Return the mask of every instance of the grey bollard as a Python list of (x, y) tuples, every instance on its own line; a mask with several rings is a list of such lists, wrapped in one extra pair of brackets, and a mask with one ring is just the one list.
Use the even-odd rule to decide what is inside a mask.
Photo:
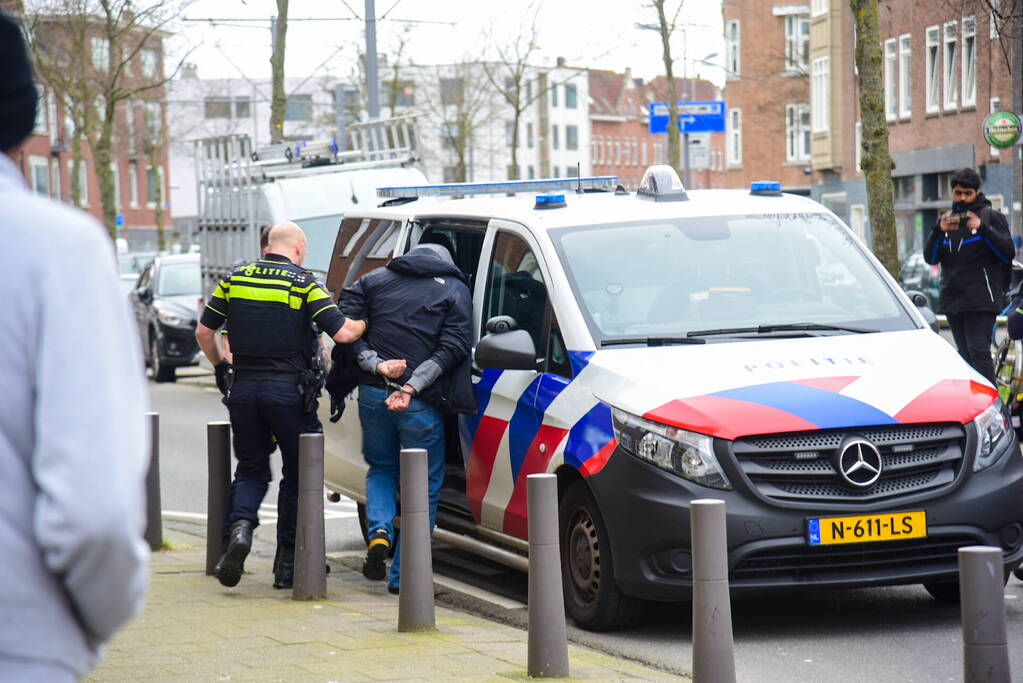
[(292, 598), (297, 600), (320, 599), (326, 597), (326, 570), (323, 490), (324, 474), (324, 438), (322, 433), (306, 433), (299, 436), (299, 458), (298, 503), (295, 543), (294, 576)]
[(209, 422), (207, 427), (208, 465), (207, 520), (206, 575), (213, 575), (217, 563), (223, 551), (223, 530), (227, 518), (230, 492), (231, 439), (230, 422)]
[(693, 558), (693, 623), (692, 627), (693, 649), (693, 683), (734, 683), (736, 679), (729, 591), (725, 502), (717, 499), (691, 500), (691, 531)]
[(163, 544), (162, 523), (161, 494), (159, 459), (159, 413), (151, 412), (146, 414), (149, 420), (150, 440), (150, 462), (146, 478), (146, 507), (147, 513), (145, 533), (145, 539), (152, 551), (158, 550)]
[(430, 522), (429, 517), (428, 482), (428, 455), (426, 449), (402, 449), (400, 453), (401, 559), (398, 632), (430, 631), (436, 628), (434, 604)]
[(527, 476), (527, 500), (529, 555), (528, 590), (528, 676), (533, 677), (569, 677), (569, 665), (559, 538), (557, 477), (553, 474), (532, 474)]
[(996, 682), (1007, 682), (1011, 680), (1007, 643), (1006, 618), (1004, 592), (1004, 571), (1001, 548), (985, 546), (970, 546), (959, 549), (958, 554), (962, 628), (964, 655), (964, 679), (965, 683)]

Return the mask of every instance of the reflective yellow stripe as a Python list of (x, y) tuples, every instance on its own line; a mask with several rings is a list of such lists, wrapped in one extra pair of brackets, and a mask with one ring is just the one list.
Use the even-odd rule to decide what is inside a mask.
[(290, 282), (282, 278), (266, 277), (268, 278), (238, 275), (232, 276), (231, 282), (240, 282), (256, 284), (261, 284), (276, 285), (284, 287), (290, 287)]
[(1023, 314), (1023, 309), (1019, 308), (1016, 308), (1016, 312), (1020, 314)]
[(221, 281), (213, 294), (213, 298), (220, 298), (225, 300), (229, 300), (229, 291), (230, 287), (228, 283)]
[(316, 287), (318, 283), (314, 281), (310, 284), (304, 287), (292, 286), (292, 291), (294, 292), (305, 293)]
[(302, 308), (303, 300), (299, 297), (293, 295), (287, 290), (272, 288), (262, 288), (236, 285), (232, 290), (232, 295), (236, 300), (241, 299), (253, 301), (268, 302), (273, 302), (285, 304), (289, 304), (292, 309), (299, 310)]
[(337, 306), (332, 303), (331, 304), (325, 305), (318, 310), (312, 314), (311, 319), (315, 319), (315, 317), (325, 310), (332, 308), (337, 309)]
[(314, 303), (321, 300), (326, 299), (330, 299), (330, 296), (323, 289), (319, 287), (315, 287), (314, 289), (310, 290), (307, 299), (309, 303)]
[(226, 318), (227, 316), (226, 314), (220, 311), (209, 304), (206, 304), (206, 307), (218, 314)]

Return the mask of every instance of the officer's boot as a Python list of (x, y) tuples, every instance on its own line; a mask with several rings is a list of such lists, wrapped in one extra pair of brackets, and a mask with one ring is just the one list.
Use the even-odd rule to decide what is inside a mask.
[(253, 531), (253, 523), (249, 520), (236, 520), (231, 526), (225, 550), (215, 567), (215, 573), (222, 586), (231, 587), (237, 585), (244, 570), (244, 562), (251, 548)]
[(274, 575), (275, 579), (273, 585), (274, 589), (289, 589), (293, 587), (294, 571), (294, 545), (278, 543), (274, 564)]

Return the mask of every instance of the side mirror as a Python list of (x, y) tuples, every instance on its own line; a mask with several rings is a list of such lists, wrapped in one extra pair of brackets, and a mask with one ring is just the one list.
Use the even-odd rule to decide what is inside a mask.
[(151, 290), (147, 289), (138, 289), (137, 292), (139, 300), (147, 304), (152, 301), (152, 294)]
[(920, 310), (920, 312), (932, 330), (936, 333), (940, 333), (940, 325), (935, 314), (929, 306), (928, 298), (922, 292), (915, 290), (907, 290), (906, 293), (910, 299)]
[(512, 330), (506, 332), (492, 333), (482, 338), (476, 346), (474, 357), (477, 364), (482, 368), (506, 370), (535, 370), (538, 362), (534, 343), (530, 334), (524, 330)]

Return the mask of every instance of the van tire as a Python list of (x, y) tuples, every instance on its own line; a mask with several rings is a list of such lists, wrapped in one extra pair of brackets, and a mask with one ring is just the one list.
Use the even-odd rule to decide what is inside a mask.
[(158, 383), (176, 382), (176, 368), (172, 366), (168, 366), (160, 361), (160, 351), (158, 339), (155, 334), (151, 334), (150, 339), (151, 339), (150, 350), (152, 374), (153, 380)]
[(623, 593), (616, 582), (610, 543), (605, 524), (585, 481), (578, 481), (568, 489), (560, 504), (559, 517), (561, 522), (560, 539), (563, 583), (567, 613), (579, 627), (592, 631), (616, 630), (635, 624), (641, 615), (642, 602)]

